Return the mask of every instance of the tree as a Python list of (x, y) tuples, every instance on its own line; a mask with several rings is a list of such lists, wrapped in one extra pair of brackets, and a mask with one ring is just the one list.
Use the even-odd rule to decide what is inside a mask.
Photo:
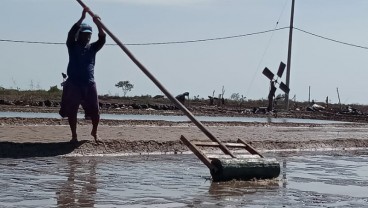
[(118, 88), (122, 88), (124, 94), (124, 98), (126, 96), (127, 92), (131, 91), (134, 86), (133, 84), (132, 84), (128, 81), (120, 81), (116, 84), (114, 85)]

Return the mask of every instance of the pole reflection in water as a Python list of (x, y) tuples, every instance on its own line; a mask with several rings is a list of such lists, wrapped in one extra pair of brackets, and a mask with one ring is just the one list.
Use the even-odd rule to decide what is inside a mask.
[(287, 170), (287, 163), (285, 157), (282, 161), (283, 167), (282, 173), (283, 177), (283, 182), (282, 180), (283, 187), (286, 191), (286, 184), (287, 186), (286, 182), (287, 178), (286, 174)]
[(57, 208), (82, 207), (94, 207), (95, 203), (95, 196), (97, 191), (96, 168), (96, 160), (92, 158), (86, 158), (86, 160), (82, 160), (79, 158), (73, 157), (69, 157), (71, 158), (66, 158), (68, 166), (66, 171), (67, 179), (56, 193), (57, 201)]

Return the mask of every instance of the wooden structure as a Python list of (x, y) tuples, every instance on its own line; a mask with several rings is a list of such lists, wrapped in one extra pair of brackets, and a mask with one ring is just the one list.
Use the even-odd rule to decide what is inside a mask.
[[(190, 141), (182, 135), (180, 139), (209, 169), (213, 180), (214, 181), (226, 181), (235, 179), (238, 180), (266, 179), (270, 179), (278, 177), (280, 173), (280, 166), (276, 159), (272, 158), (266, 158), (251, 146), (241, 139), (238, 139), (236, 143), (208, 142), (198, 141), (192, 142)], [(234, 153), (229, 154), (225, 151), (215, 151), (221, 148), (224, 145), (228, 150), (232, 149)], [(209, 148), (215, 150), (214, 154), (209, 151), (204, 150)]]

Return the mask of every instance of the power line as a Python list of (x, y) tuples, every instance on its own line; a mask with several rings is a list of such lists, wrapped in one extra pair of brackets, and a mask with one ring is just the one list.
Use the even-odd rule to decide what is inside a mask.
[(33, 41), (17, 40), (4, 39), (0, 39), (0, 42), (4, 42), (19, 43), (34, 44), (39, 44), (54, 45), (61, 45), (61, 44), (65, 45), (65, 43), (55, 42), (49, 42)]
[[(213, 41), (230, 39), (239, 38), (267, 33), (285, 29), (289, 28), (287, 27), (281, 27), (283, 28), (272, 29), (263, 31), (237, 35), (221, 37), (191, 40), (177, 41), (161, 42), (141, 43), (133, 43), (123, 44), (126, 45), (136, 46), (155, 45), (161, 45), (180, 44), (193, 43), (202, 42)], [(56, 45), (63, 45), (66, 43), (56, 42), (52, 42), (34, 41), (16, 40), (4, 39), (0, 39), (0, 42), (22, 43), (31, 44), (35, 44)], [(108, 45), (112, 45), (114, 46), (118, 44), (105, 44)]]
[(200, 42), (213, 41), (238, 38), (249, 36), (262, 34), (285, 29), (289, 28), (287, 27), (281, 27), (283, 28), (272, 29), (259, 32), (257, 32), (245, 34), (230, 36), (221, 37), (213, 38), (201, 39), (193, 40), (179, 41), (165, 42), (147, 43), (129, 44), (125, 44), (128, 45), (159, 45), (178, 44), (193, 43)]
[[(281, 30), (287, 29), (290, 27), (280, 27), (282, 28), (277, 28), (258, 32), (229, 36), (213, 38), (199, 39), (194, 40), (174, 41), (162, 42), (140, 43), (131, 43), (125, 44), (123, 45), (137, 46), (158, 45), (184, 44), (189, 43), (194, 43), (211, 41), (224, 40), (229, 39), (240, 38), (248, 36), (258, 35)], [(330, 38), (310, 32), (304, 30), (296, 27), (294, 27), (294, 29), (309, 35), (333, 42), (345, 45), (362, 49), (368, 49), (368, 47), (354, 44)], [(29, 44), (34, 44), (55, 45), (64, 45), (65, 43), (60, 42), (56, 42), (34, 41), (18, 40), (6, 39), (0, 39), (0, 42), (20, 43)], [(114, 46), (117, 44), (107, 44), (106, 45)]]
[(315, 33), (310, 32), (294, 27), (294, 29), (310, 35), (326, 40), (346, 45), (359, 48), (364, 49), (368, 49), (368, 47), (354, 44), (349, 43), (345, 42), (330, 38), (315, 34)]

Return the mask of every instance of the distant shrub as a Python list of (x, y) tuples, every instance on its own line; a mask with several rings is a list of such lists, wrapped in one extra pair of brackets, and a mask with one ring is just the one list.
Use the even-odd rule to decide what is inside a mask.
[(62, 90), (58, 89), (57, 85), (54, 86), (51, 86), (49, 90), (47, 91), (51, 93), (59, 92)]

